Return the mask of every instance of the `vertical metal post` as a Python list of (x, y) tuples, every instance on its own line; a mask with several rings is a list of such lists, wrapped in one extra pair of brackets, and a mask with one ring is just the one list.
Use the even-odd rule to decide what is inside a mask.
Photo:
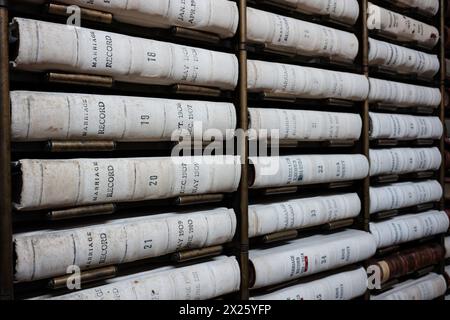
[(0, 3), (0, 89), (1, 93), (0, 98), (0, 299), (5, 300), (13, 299), (13, 267), (12, 240), (11, 195), (10, 144), (11, 134), (10, 136), (11, 121), (9, 95), (9, 57), (8, 52), (9, 48), (8, 27), (8, 12), (7, 1), (1, 0)]
[[(445, 0), (440, 0), (440, 28), (439, 26), (441, 36), (440, 39), (440, 62), (441, 66), (440, 73), (440, 88), (442, 96), (442, 99), (439, 111), (439, 116), (441, 121), (445, 126), (445, 99), (444, 99), (446, 91), (445, 80), (446, 82), (446, 70), (445, 47)], [(440, 182), (444, 189), (445, 187), (445, 174), (446, 170), (445, 165), (445, 133), (440, 140), (440, 148), (442, 155), (442, 165), (440, 169)], [(441, 201), (441, 210), (445, 209), (445, 198), (443, 197)]]
[[(445, 11), (446, 4), (446, 0), (440, 0), (440, 16), (439, 14), (440, 23), (439, 27), (440, 33), (440, 46), (439, 51), (441, 68), (440, 71), (440, 88), (442, 97), (440, 106), (439, 111), (439, 115), (440, 119), (445, 127), (445, 105), (446, 81), (446, 77), (445, 40), (445, 19), (446, 9)], [(445, 149), (445, 131), (441, 138), (440, 143), (440, 149), (442, 157), (442, 163), (439, 174), (439, 179), (444, 191), (445, 189), (446, 162)], [(445, 273), (445, 259), (444, 257), (439, 266), (439, 271), (442, 275)], [(445, 210), (445, 192), (441, 200), (440, 204), (441, 210)], [(441, 244), (444, 248), (445, 236), (443, 235), (440, 240), (441, 240)]]
[[(239, 260), (241, 272), (240, 300), (249, 300), (249, 266), (248, 253), (249, 249), (248, 228), (248, 156), (249, 149), (248, 146), (248, 138), (246, 134), (240, 134), (237, 138), (242, 140), (238, 142), (239, 149), (238, 151), (241, 158), (241, 165), (242, 171), (240, 185), (238, 192), (239, 219), (240, 221), (238, 233), (239, 249)], [(238, 4), (239, 8), (238, 54), (239, 64), (239, 108), (238, 112), (239, 116), (239, 129), (247, 133), (248, 128), (247, 83), (247, 50), (246, 46), (247, 36), (247, 4), (246, 0), (239, 0)]]
[[(360, 3), (361, 9), (362, 41), (361, 48), (362, 46), (362, 62), (363, 74), (367, 77), (369, 77), (369, 64), (368, 60), (369, 54), (369, 39), (367, 23), (367, 18), (368, 0), (362, 0)], [(362, 138), (362, 153), (369, 159), (370, 146), (369, 133), (370, 128), (369, 109), (369, 100), (367, 99), (363, 102), (362, 110), (363, 131)], [(363, 204), (364, 230), (368, 232), (369, 231), (370, 213), (370, 177), (366, 177), (363, 182), (363, 198), (362, 200)]]
[[(359, 1), (360, 6), (361, 24), (362, 29), (361, 33), (362, 67), (362, 72), (364, 76), (369, 77), (369, 63), (368, 59), (369, 55), (369, 37), (367, 23), (367, 18), (368, 0)], [(363, 124), (361, 140), (362, 152), (370, 162), (370, 140), (369, 133), (370, 129), (369, 108), (369, 101), (367, 97), (362, 106), (361, 115)], [(369, 232), (370, 230), (369, 226), (370, 220), (370, 175), (363, 180), (362, 204), (363, 226), (362, 225), (364, 231)], [(365, 300), (370, 300), (370, 293), (368, 289), (364, 297)], [(370, 263), (366, 260), (365, 267), (368, 268)]]

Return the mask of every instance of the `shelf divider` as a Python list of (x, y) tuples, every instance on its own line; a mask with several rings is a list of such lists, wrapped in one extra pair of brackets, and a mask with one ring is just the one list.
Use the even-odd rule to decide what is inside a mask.
[(4, 0), (0, 0), (0, 300), (12, 300), (14, 295), (13, 292), (13, 258), (12, 235), (12, 228), (11, 169), (10, 165), (11, 155), (11, 127), (9, 75), (9, 46), (8, 1)]
[(239, 78), (237, 98), (238, 129), (242, 130), (241, 134), (237, 136), (237, 150), (241, 160), (241, 166), (242, 170), (240, 183), (234, 204), (238, 222), (237, 227), (237, 242), (238, 260), (240, 265), (241, 281), (239, 299), (244, 300), (249, 300), (249, 248), (248, 225), (248, 212), (249, 194), (248, 190), (249, 166), (249, 142), (247, 134), (248, 128), (248, 113), (247, 70), (247, 0), (238, 0), (239, 13), (238, 42)]

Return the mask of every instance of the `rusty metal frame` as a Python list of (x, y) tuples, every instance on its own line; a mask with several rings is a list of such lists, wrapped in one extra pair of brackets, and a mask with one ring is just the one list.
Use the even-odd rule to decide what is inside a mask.
[(9, 97), (9, 33), (8, 10), (8, 1), (2, 0), (0, 3), (0, 88), (1, 92), (0, 97), (0, 299), (5, 300), (9, 300), (13, 299), (13, 259), (12, 236), (12, 219), (11, 196), (11, 169), (10, 165), (11, 155), (11, 136), (10, 127), (11, 119)]
[[(248, 189), (249, 167), (248, 163), (249, 151), (249, 143), (247, 135), (244, 135), (238, 135), (238, 153), (241, 159), (241, 180), (234, 204), (238, 222), (237, 227), (237, 254), (240, 267), (241, 281), (239, 295), (240, 300), (249, 300), (249, 248), (248, 225), (248, 212), (249, 194)], [(247, 70), (247, 0), (238, 0), (239, 16), (239, 24), (237, 36), (237, 45), (239, 65), (239, 81), (236, 96), (237, 100), (238, 128), (247, 134), (248, 126), (248, 113)]]

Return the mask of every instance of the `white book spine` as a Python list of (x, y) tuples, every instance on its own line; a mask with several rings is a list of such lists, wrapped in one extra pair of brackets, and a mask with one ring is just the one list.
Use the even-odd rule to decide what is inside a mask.
[(369, 2), (368, 11), (368, 28), (371, 30), (377, 30), (397, 39), (401, 41), (411, 42), (414, 41), (428, 48), (434, 48), (440, 39), (439, 30), (435, 27), (413, 19), (403, 15), (383, 8), (370, 3)]
[(406, 74), (411, 73), (420, 75), (426, 77), (432, 77), (436, 75), (440, 68), (440, 63), (437, 55), (428, 54), (423, 52), (392, 44), (387, 42), (376, 40), (371, 38), (369, 41), (370, 48), (369, 57), (369, 64), (375, 66), (381, 66), (387, 69)]
[(148, 84), (170, 85), (175, 84), (184, 84), (232, 89), (236, 86), (238, 77), (238, 62), (235, 55), (191, 47), (123, 35), (109, 32), (34, 20), (15, 18), (14, 21), (18, 27), (19, 42), (17, 55), (14, 60), (15, 68), (34, 71), (44, 71), (53, 70), (110, 76), (119, 81)]
[(289, 244), (268, 249), (256, 250), (250, 250), (250, 260), (254, 275), (254, 282), (251, 288), (260, 288), (296, 279), (358, 262), (370, 257), (376, 252), (376, 244), (374, 238), (370, 233), (354, 230), (350, 230), (327, 236), (318, 236), (292, 241)]
[(444, 130), (442, 123), (438, 117), (426, 117), (406, 115), (396, 114), (371, 113), (369, 113), (370, 119), (370, 135), (371, 139), (396, 139), (403, 140), (426, 139), (439, 139), (442, 137)]
[(369, 91), (369, 85), (368, 80), (365, 76), (358, 74), (339, 72), (315, 68), (269, 62), (253, 60), (248, 60), (248, 89), (252, 92), (266, 92), (280, 94), (302, 98), (320, 99), (321, 98), (331, 98), (361, 101), (367, 98)]
[(351, 140), (355, 141), (360, 138), (362, 130), (362, 121), (360, 115), (348, 113), (339, 113), (312, 111), (284, 109), (254, 108), (249, 108), (250, 124), (250, 129), (255, 131), (254, 133), (258, 135), (267, 132), (268, 139), (272, 137), (272, 132), (275, 130), (280, 139), (285, 140), (310, 141), (339, 140)]
[(443, 189), (440, 183), (434, 180), (428, 180), (430, 181), (416, 182), (412, 182), (398, 183), (381, 187), (370, 187), (370, 212), (373, 213), (409, 207), (426, 203), (440, 201), (443, 195)]
[(67, 207), (94, 204), (138, 201), (169, 198), (181, 195), (193, 195), (198, 194), (232, 192), (237, 189), (240, 178), (240, 171), (239, 158), (232, 156), (207, 156), (201, 157), (98, 159), (46, 160), (21, 160), (21, 191), (14, 208), (21, 210), (28, 210), (59, 207)]
[(330, 301), (337, 300), (350, 300), (361, 296), (366, 292), (368, 285), (368, 281), (367, 274), (364, 268), (360, 268), (360, 269), (353, 271), (341, 273), (299, 285), (289, 287), (285, 289), (279, 290), (269, 294), (253, 297), (252, 300), (305, 300), (303, 301), (318, 300)]
[(437, 108), (441, 102), (442, 97), (439, 88), (435, 88), (413, 85), (403, 83), (371, 78), (369, 79), (370, 85), (369, 101), (372, 103), (377, 103), (392, 104), (401, 107), (428, 107)]
[(284, 202), (273, 203), (261, 205), (253, 205), (249, 207), (249, 237), (254, 237), (282, 231), (304, 228), (321, 225), (329, 222), (351, 218), (358, 216), (361, 210), (361, 202), (357, 194), (346, 194), (331, 196), (297, 199)]
[(231, 258), (216, 259), (215, 261), (207, 262), (160, 272), (138, 278), (134, 278), (84, 290), (53, 298), (55, 300), (203, 300), (215, 298), (220, 296), (238, 291), (240, 283), (240, 276), (239, 265), (235, 257)]
[[(239, 17), (236, 3), (226, 0), (204, 0), (196, 1), (174, 0), (117, 0), (113, 1), (93, 0), (59, 0), (59, 2), (68, 5), (75, 5), (104, 12), (112, 13), (115, 20), (141, 26), (167, 28), (173, 26), (195, 29), (216, 34), (223, 38), (232, 37), (235, 33), (237, 29)], [(45, 0), (21, 0), (24, 1), (38, 3), (45, 3)]]
[(449, 228), (449, 218), (445, 212), (435, 211), (429, 211), (424, 213), (407, 215), (400, 216), (387, 221), (370, 224), (370, 231), (375, 237), (378, 248), (384, 248), (399, 244), (417, 240), (439, 234), (447, 232)]
[(435, 171), (440, 168), (442, 161), (442, 156), (439, 149), (435, 147), (436, 148), (404, 148), (382, 149), (374, 149), (370, 150), (370, 172), (371, 176), (382, 175), (400, 174), (430, 170)]
[(233, 211), (225, 208), (220, 208), (215, 210), (182, 214), (165, 214), (146, 217), (117, 220), (98, 225), (94, 225), (77, 228), (53, 231), (41, 231), (14, 235), (14, 244), (16, 257), (15, 278), (17, 282), (31, 281), (65, 274), (69, 266), (77, 266), (82, 270), (104, 266), (125, 263), (163, 255), (182, 250), (206, 247), (225, 243), (232, 240), (236, 229), (236, 218)]
[(312, 14), (319, 15), (324, 15), (329, 16), (335, 20), (341, 21), (345, 23), (351, 24), (355, 24), (359, 16), (359, 5), (357, 0), (273, 0), (279, 3), (284, 4), (295, 7), (300, 11)]
[(435, 15), (438, 13), (440, 6), (439, 0), (393, 0), (393, 2), (400, 6), (412, 8), (415, 8), (422, 12), (423, 12), (429, 15)]
[(277, 187), (314, 184), (345, 181), (357, 180), (365, 178), (369, 172), (369, 163), (366, 157), (362, 155), (293, 155), (291, 156), (269, 157), (256, 157), (250, 158), (255, 174), (254, 180), (251, 185), (252, 188)]
[(441, 296), (444, 295), (447, 290), (447, 284), (445, 278), (441, 275), (433, 273), (416, 280), (410, 280), (397, 286), (390, 290), (378, 296), (372, 296), (370, 300), (394, 300), (401, 301), (399, 300), (408, 301), (413, 300), (417, 301), (432, 300)]
[(287, 50), (301, 55), (326, 57), (331, 59), (345, 61), (352, 61), (356, 58), (359, 48), (358, 38), (354, 34), (312, 23), (279, 15), (272, 13), (251, 8), (247, 8), (248, 24), (247, 36), (249, 41), (263, 44), (270, 48)]
[[(126, 280), (129, 280), (139, 278), (146, 277), (150, 275), (153, 275), (162, 271), (167, 271), (172, 270), (176, 267), (172, 266), (163, 266), (165, 267), (161, 267), (147, 271), (136, 273), (129, 275), (121, 276), (108, 279), (105, 279), (104, 282), (106, 284), (110, 284)], [(25, 300), (45, 300), (60, 296), (59, 294), (51, 293), (47, 294), (46, 294), (34, 297)], [(222, 258), (223, 256), (219, 257), (217, 258)]]
[(205, 102), (119, 96), (108, 96), (83, 94), (39, 92), (23, 91), (11, 91), (12, 135), (13, 141), (39, 141), (52, 139), (59, 140), (102, 140), (125, 141), (171, 141), (173, 137), (188, 136), (196, 140), (207, 140), (211, 138), (207, 132), (220, 134), (224, 139), (231, 138), (236, 127), (236, 112), (233, 103)]

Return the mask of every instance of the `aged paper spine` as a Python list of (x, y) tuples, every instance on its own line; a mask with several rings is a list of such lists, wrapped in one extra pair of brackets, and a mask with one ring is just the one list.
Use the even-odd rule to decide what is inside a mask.
[(410, 73), (430, 78), (436, 75), (440, 68), (440, 64), (438, 56), (400, 46), (370, 38), (369, 41), (370, 46), (369, 57), (369, 62), (371, 66), (381, 67), (401, 73), (409, 74)]
[(399, 216), (384, 222), (372, 223), (370, 225), (370, 231), (375, 237), (378, 248), (385, 248), (393, 245), (400, 244), (416, 240), (447, 232), (449, 228), (449, 218), (445, 212), (433, 210), (424, 213)]
[(426, 139), (439, 139), (442, 137), (444, 130), (442, 123), (438, 117), (430, 117), (395, 114), (374, 113), (369, 113), (370, 119), (370, 135), (371, 139), (396, 139), (403, 140)]
[(270, 157), (255, 157), (250, 159), (254, 169), (255, 175), (251, 188), (292, 186), (356, 180), (365, 178), (369, 172), (369, 163), (366, 157), (362, 155), (294, 155), (290, 156)]
[(359, 5), (357, 0), (273, 0), (276, 2), (283, 4), (283, 3), (295, 7), (300, 11), (316, 15), (324, 15), (329, 16), (335, 20), (341, 21), (345, 23), (351, 24), (355, 24), (359, 16)]
[(249, 236), (254, 237), (282, 231), (317, 226), (329, 222), (351, 218), (358, 216), (361, 210), (361, 201), (357, 194), (347, 194), (290, 200), (285, 202), (272, 203), (260, 205), (251, 205), (249, 208)]
[(300, 110), (282, 109), (258, 108), (249, 108), (250, 124), (250, 129), (254, 130), (256, 135), (260, 135), (267, 133), (268, 138), (272, 138), (272, 132), (275, 130), (280, 139), (285, 140), (310, 141), (340, 140), (351, 140), (355, 141), (360, 138), (362, 130), (362, 121), (360, 115), (348, 113), (338, 113)]
[(19, 69), (33, 71), (57, 71), (81, 73), (109, 76), (118, 81), (147, 84), (162, 85), (184, 84), (218, 88), (231, 90), (235, 88), (238, 78), (238, 62), (235, 55), (158, 41), (128, 36), (110, 32), (95, 30), (73, 26), (20, 18), (15, 18), (13, 22), (17, 25), (19, 42), (16, 56), (12, 58), (14, 66)]
[(231, 137), (236, 127), (236, 112), (233, 103), (225, 103), (201, 101), (189, 101), (149, 98), (84, 94), (19, 91), (12, 91), (11, 95), (12, 125), (12, 135), (14, 141), (40, 141), (52, 139), (59, 140), (102, 140), (125, 141), (169, 141), (188, 136), (196, 140), (211, 140), (210, 134), (220, 134), (225, 139)]
[(355, 263), (371, 257), (376, 252), (376, 243), (374, 238), (370, 233), (354, 230), (349, 230), (329, 235), (319, 235), (297, 240), (291, 241), (288, 244), (267, 249), (250, 250), (250, 259), (254, 274), (254, 279), (253, 288), (259, 288), (284, 282), (317, 273)]
[(395, 12), (382, 8), (369, 2), (367, 23), (370, 30), (376, 30), (386, 34), (389, 36), (401, 41), (412, 42), (416, 42), (421, 45), (430, 49), (435, 47), (438, 42), (440, 37), (439, 30), (435, 27), (416, 20)]
[(439, 88), (434, 88), (408, 84), (372, 78), (369, 79), (370, 85), (369, 101), (372, 103), (376, 103), (391, 104), (400, 107), (426, 107), (437, 108), (441, 102), (442, 97)]
[(102, 224), (52, 231), (46, 230), (29, 233), (14, 234), (15, 256), (16, 254), (15, 278), (17, 282), (31, 281), (65, 274), (68, 267), (74, 265), (83, 270), (109, 265), (120, 264), (160, 256), (177, 251), (211, 246), (226, 243), (233, 239), (236, 227), (236, 218), (233, 211), (225, 208), (221, 208), (213, 210), (182, 214), (164, 214), (151, 216), (110, 221)]
[(392, 289), (384, 293), (377, 296), (372, 296), (370, 300), (418, 300), (416, 301), (425, 300), (432, 300), (441, 296), (444, 295), (447, 290), (447, 285), (444, 276), (432, 273), (417, 280), (409, 280), (396, 286)]
[[(204, 0), (196, 1), (174, 0), (154, 0), (150, 1), (146, 0), (117, 0), (113, 1), (93, 0), (59, 0), (58, 2), (68, 5), (75, 5), (104, 12), (112, 13), (115, 20), (135, 25), (150, 27), (168, 28), (172, 26), (177, 26), (204, 31), (210, 33), (216, 34), (223, 38), (232, 37), (236, 32), (239, 18), (237, 6), (235, 2), (226, 0)], [(45, 0), (20, 0), (24, 1), (38, 3), (45, 3)]]
[(381, 175), (400, 174), (430, 170), (435, 171), (440, 168), (442, 161), (442, 156), (438, 148), (394, 148), (392, 149), (374, 149), (370, 150), (370, 172), (371, 176)]
[(240, 276), (239, 265), (237, 261), (234, 257), (226, 257), (207, 262), (196, 264), (190, 266), (152, 273), (136, 278), (134, 277), (105, 285), (84, 290), (53, 298), (53, 300), (203, 300), (215, 298), (220, 296), (238, 291), (240, 283)]
[(356, 58), (359, 48), (358, 38), (354, 34), (312, 23), (272, 13), (251, 8), (248, 8), (248, 28), (247, 35), (249, 41), (266, 45), (269, 48), (285, 50), (301, 55), (318, 57), (317, 56), (329, 58), (335, 60), (348, 61), (352, 61)]
[(193, 157), (141, 158), (91, 159), (51, 160), (21, 160), (21, 191), (14, 205), (19, 210), (28, 210), (48, 208), (78, 206), (92, 204), (139, 201), (157, 199), (163, 199), (183, 195), (232, 192), (237, 189), (240, 178), (240, 166), (238, 157), (230, 156), (197, 156)]
[(350, 300), (361, 296), (366, 292), (368, 284), (368, 280), (366, 272), (364, 268), (359, 269), (354, 271), (344, 272), (317, 280), (279, 290), (269, 294), (258, 296), (251, 298), (254, 300), (303, 300), (307, 301), (312, 300), (322, 300), (326, 301), (339, 300)]
[(440, 200), (443, 194), (443, 189), (440, 183), (435, 180), (427, 180), (429, 181), (415, 182), (403, 182), (380, 187), (370, 187), (370, 196), (371, 200), (370, 205), (370, 212), (374, 213), (391, 210), (405, 208), (421, 204), (438, 201)]
[(319, 99), (331, 98), (357, 101), (361, 101), (366, 99), (369, 93), (369, 83), (367, 77), (359, 74), (333, 71), (315, 68), (269, 62), (254, 60), (248, 60), (248, 89), (252, 92), (259, 92), (263, 91), (269, 93), (278, 94), (300, 98)]

